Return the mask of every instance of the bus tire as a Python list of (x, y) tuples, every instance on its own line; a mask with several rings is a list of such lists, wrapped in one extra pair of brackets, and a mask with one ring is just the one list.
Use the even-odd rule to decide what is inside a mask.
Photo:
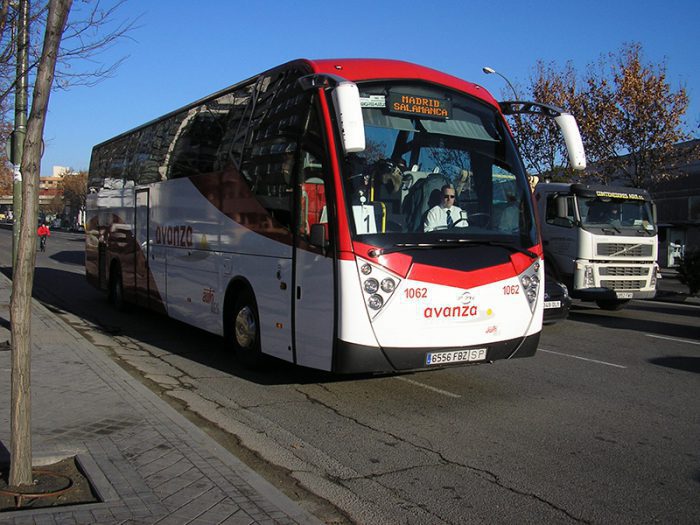
[(262, 358), (260, 346), (260, 337), (259, 318), (256, 304), (252, 294), (249, 290), (241, 289), (236, 297), (227, 320), (228, 326), (227, 333), (228, 339), (237, 359), (244, 365), (251, 368), (256, 368), (260, 366)]
[(121, 312), (126, 311), (127, 307), (124, 297), (123, 281), (121, 271), (118, 264), (114, 264), (112, 269), (110, 272), (110, 276), (108, 298), (109, 302), (116, 310)]
[(597, 300), (596, 303), (598, 307), (604, 310), (613, 311), (617, 311), (622, 309), (630, 300)]

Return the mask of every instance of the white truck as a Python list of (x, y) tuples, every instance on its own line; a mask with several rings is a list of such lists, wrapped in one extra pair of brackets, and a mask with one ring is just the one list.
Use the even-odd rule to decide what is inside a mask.
[(655, 296), (658, 266), (656, 262), (658, 249), (655, 206), (646, 190), (634, 188), (562, 183), (541, 183), (536, 185), (534, 193), (540, 217), (546, 272), (568, 286), (572, 297), (596, 302), (601, 309), (616, 310), (622, 308), (630, 299), (651, 298)]

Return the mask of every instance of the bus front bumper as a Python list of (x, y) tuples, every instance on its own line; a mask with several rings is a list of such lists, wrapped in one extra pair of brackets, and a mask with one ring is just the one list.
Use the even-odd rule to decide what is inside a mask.
[(479, 346), (487, 349), (485, 360), (473, 362), (463, 362), (450, 364), (430, 365), (426, 363), (428, 353), (473, 350), (476, 347), (450, 348), (382, 348), (359, 345), (342, 341), (337, 341), (334, 349), (333, 372), (340, 373), (386, 373), (402, 371), (421, 370), (459, 365), (486, 363), (506, 359), (533, 356), (536, 352), (540, 337), (540, 332), (529, 336)]

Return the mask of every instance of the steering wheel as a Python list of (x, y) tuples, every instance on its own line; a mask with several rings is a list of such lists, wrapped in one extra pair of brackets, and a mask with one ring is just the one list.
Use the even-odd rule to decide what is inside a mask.
[(451, 226), (448, 227), (448, 229), (452, 229), (456, 227), (460, 222), (466, 222), (467, 220), (466, 218), (462, 217), (453, 222)]
[(491, 221), (491, 215), (487, 213), (483, 212), (473, 213), (469, 214), (469, 220), (480, 218), (476, 221), (473, 222), (480, 223), (479, 226), (484, 227), (488, 226)]

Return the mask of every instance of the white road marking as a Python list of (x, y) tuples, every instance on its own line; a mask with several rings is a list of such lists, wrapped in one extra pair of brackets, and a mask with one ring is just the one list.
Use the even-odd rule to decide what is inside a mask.
[(461, 398), (461, 396), (450, 392), (421, 383), (417, 381), (402, 377), (395, 376), (394, 378), (429, 390), (449, 397), (456, 398)]
[(700, 345), (700, 342), (683, 339), (664, 336), (655, 335), (651, 334), (644, 334), (649, 337), (667, 340), (684, 343), (698, 345)]
[(626, 366), (620, 365), (598, 360), (586, 358), (579, 356), (563, 353), (558, 352), (539, 348), (538, 351), (548, 353), (554, 354), (581, 360), (595, 363), (614, 367), (624, 369), (628, 368)]
[(657, 304), (661, 305), (681, 307), (695, 309), (700, 309), (700, 305), (695, 304), (666, 301), (656, 299), (652, 301), (648, 300), (632, 300), (636, 303), (649, 305), (652, 304)]

